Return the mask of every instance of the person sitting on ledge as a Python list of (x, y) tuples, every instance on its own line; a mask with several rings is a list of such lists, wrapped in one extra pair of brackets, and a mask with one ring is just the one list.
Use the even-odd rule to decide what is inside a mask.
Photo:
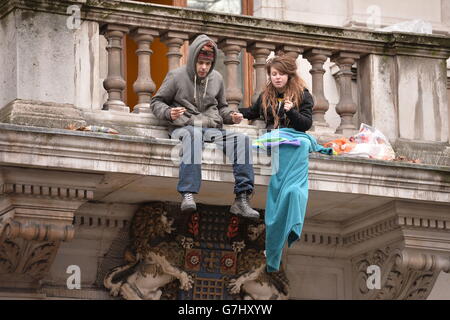
[(253, 219), (258, 219), (260, 214), (249, 206), (249, 195), (253, 193), (254, 185), (254, 176), (251, 143), (248, 136), (222, 129), (222, 124), (239, 124), (243, 118), (242, 114), (231, 109), (226, 102), (223, 79), (220, 73), (214, 70), (217, 54), (217, 46), (207, 35), (200, 35), (190, 45), (187, 65), (176, 69), (168, 73), (156, 95), (152, 99), (151, 108), (156, 117), (169, 121), (169, 133), (172, 139), (178, 139), (182, 141), (182, 157), (179, 172), (179, 182), (176, 190), (182, 195), (181, 212), (193, 212), (197, 209), (193, 194), (197, 194), (200, 190), (201, 180), (201, 171), (203, 142), (214, 142), (228, 157), (233, 164), (233, 172), (235, 180), (234, 192), (236, 196), (235, 200), (230, 209), (230, 213)]
[(314, 105), (314, 101), (312, 96), (306, 87), (304, 80), (298, 76), (297, 71), (296, 61), (288, 55), (281, 54), (270, 59), (266, 64), (266, 71), (269, 79), (265, 88), (258, 98), (256, 102), (250, 107), (239, 108), (239, 112), (242, 113), (244, 118), (251, 120), (262, 118), (265, 121), (267, 129), (291, 128), (297, 131), (304, 132), (310, 129), (312, 125), (312, 109)]
[(287, 240), (289, 247), (300, 238), (304, 221), (308, 199), (308, 176), (309, 152), (315, 151), (327, 154), (331, 151), (317, 144), (315, 138), (305, 133), (312, 125), (312, 111), (314, 104), (313, 97), (306, 88), (305, 82), (298, 76), (296, 61), (291, 56), (279, 54), (266, 62), (266, 69), (268, 80), (264, 89), (254, 105), (249, 108), (238, 109), (246, 119), (252, 120), (262, 118), (266, 121), (266, 128), (271, 130), (254, 141), (255, 145), (270, 148), (271, 156), (272, 173), (267, 191), (265, 213), (266, 235), (265, 242), (267, 272), (273, 272), (278, 271), (280, 267), (282, 251)]

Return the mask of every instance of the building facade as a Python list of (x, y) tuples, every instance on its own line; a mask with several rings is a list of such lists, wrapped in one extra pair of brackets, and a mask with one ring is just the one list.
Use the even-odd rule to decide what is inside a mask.
[[(48, 0), (5, 0), (0, 2), (0, 233), (0, 297), (40, 299), (116, 299), (112, 295), (140, 299), (241, 299), (245, 298), (338, 299), (450, 299), (450, 208), (449, 81), (449, 1), (428, 1), (426, 10), (418, 2), (404, 8), (386, 1), (253, 1), (253, 16), (189, 9), (188, 2), (155, 4), (148, 1)], [(228, 103), (235, 108), (248, 105), (265, 86), (264, 63), (278, 49), (295, 57), (315, 99), (313, 128), (308, 132), (322, 142), (355, 134), (362, 122), (376, 127), (388, 137), (398, 155), (419, 162), (389, 161), (310, 154), (309, 199), (302, 239), (283, 253), (284, 273), (266, 279), (264, 290), (229, 289), (247, 273), (261, 277), (263, 223), (254, 225), (235, 220), (226, 212), (233, 199), (233, 177), (231, 169), (209, 144), (204, 151), (202, 189), (196, 200), (202, 205), (198, 216), (181, 216), (177, 210), (180, 199), (176, 191), (178, 142), (168, 139), (167, 124), (153, 116), (148, 105), (167, 71), (183, 65), (188, 42), (203, 32), (216, 40), (223, 54), (223, 65), (218, 67), (225, 75)], [(255, 153), (256, 192), (251, 204), (263, 213), (270, 174), (270, 158)], [(374, 25), (382, 27), (419, 17), (432, 23), (432, 35), (374, 31)], [(261, 124), (257, 121), (226, 127), (255, 137), (259, 135)], [(138, 279), (141, 267), (154, 276), (145, 282)], [(203, 290), (213, 290), (216, 294), (202, 295)]]

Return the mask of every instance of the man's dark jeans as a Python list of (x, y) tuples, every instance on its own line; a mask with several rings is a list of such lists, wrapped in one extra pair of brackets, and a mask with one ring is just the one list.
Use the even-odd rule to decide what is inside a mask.
[(213, 142), (226, 154), (228, 158), (233, 164), (233, 171), (235, 182), (234, 193), (238, 194), (245, 191), (252, 192), (254, 187), (254, 176), (251, 145), (249, 137), (243, 134), (228, 131), (221, 129), (187, 126), (173, 130), (171, 135), (172, 139), (178, 139), (182, 141), (182, 159), (179, 172), (179, 182), (177, 188), (178, 192), (182, 193), (186, 192), (195, 193), (199, 192), (201, 184), (201, 163), (203, 146), (204, 142)]

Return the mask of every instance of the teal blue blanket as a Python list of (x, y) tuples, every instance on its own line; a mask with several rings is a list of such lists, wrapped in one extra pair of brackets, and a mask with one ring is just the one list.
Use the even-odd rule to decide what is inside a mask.
[[(282, 252), (285, 242), (288, 241), (289, 248), (292, 243), (300, 238), (303, 226), (308, 198), (308, 176), (309, 152), (319, 152), (325, 154), (332, 154), (332, 148), (325, 148), (317, 143), (315, 138), (305, 133), (299, 132), (293, 129), (283, 128), (278, 130), (274, 130), (258, 138), (252, 145), (260, 147), (268, 141), (274, 142), (280, 139), (278, 138), (283, 136), (283, 142), (272, 148), (272, 174), (269, 185), (267, 194), (265, 215), (266, 233), (266, 254), (267, 272), (279, 271)], [(300, 141), (299, 145), (295, 143), (291, 145), (284, 140), (286, 137), (295, 141)]]

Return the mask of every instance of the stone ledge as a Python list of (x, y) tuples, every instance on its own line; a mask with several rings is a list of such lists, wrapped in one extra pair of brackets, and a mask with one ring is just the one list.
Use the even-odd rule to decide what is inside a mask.
[(91, 287), (93, 286), (88, 287), (82, 286), (82, 290), (70, 290), (66, 287), (60, 286), (44, 286), (40, 289), (41, 295), (45, 295), (45, 300), (120, 300), (117, 298), (111, 297), (109, 293), (103, 288)]
[(85, 126), (86, 123), (82, 115), (81, 110), (77, 109), (74, 105), (69, 104), (45, 102), (41, 102), (29, 100), (22, 100), (18, 99), (11, 102), (4, 107), (0, 109), (0, 122), (9, 123), (19, 125), (44, 127), (55, 128), (65, 128), (70, 125)]
[(90, 112), (84, 111), (83, 115), (88, 125), (104, 126), (112, 128), (116, 130), (122, 135), (149, 137), (168, 138), (167, 121), (157, 119), (153, 114), (148, 114), (142, 113), (138, 114), (134, 113), (126, 113), (103, 110), (100, 110), (96, 112)]
[[(174, 178), (178, 178), (178, 142), (174, 140), (116, 135), (55, 129), (50, 129), (0, 124), (0, 133), (3, 138), (0, 142), (0, 164), (10, 166), (30, 166), (63, 170), (136, 175), (135, 180), (147, 176)], [(399, 163), (351, 158), (311, 155), (310, 164), (310, 190), (351, 193), (374, 196), (433, 201), (448, 203), (450, 192), (450, 167)], [(204, 181), (229, 183), (233, 182), (231, 166), (225, 163), (213, 145), (208, 145), (204, 153)], [(270, 160), (266, 155), (255, 154), (256, 185), (267, 186), (271, 175)], [(175, 160), (171, 160), (172, 153), (177, 156)]]
[(403, 139), (398, 139), (393, 145), (394, 151), (395, 149), (397, 155), (406, 157), (409, 159), (418, 159), (425, 164), (430, 164), (450, 167), (450, 145), (447, 143), (429, 142), (425, 142), (411, 141)]

